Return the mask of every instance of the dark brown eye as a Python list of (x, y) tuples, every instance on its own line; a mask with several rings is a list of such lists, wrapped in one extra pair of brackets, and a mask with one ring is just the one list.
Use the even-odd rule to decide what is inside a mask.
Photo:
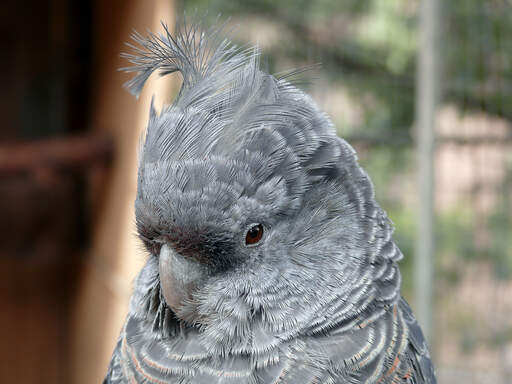
[(257, 243), (262, 239), (264, 230), (263, 231), (263, 226), (260, 224), (258, 224), (253, 226), (247, 231), (246, 238), (246, 245), (252, 245)]

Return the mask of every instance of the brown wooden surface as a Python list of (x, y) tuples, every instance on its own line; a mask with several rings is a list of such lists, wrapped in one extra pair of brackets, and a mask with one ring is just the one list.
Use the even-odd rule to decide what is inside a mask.
[[(14, 158), (24, 152), (30, 161), (19, 161), (13, 169), (17, 172), (0, 173), (0, 232), (2, 236), (0, 243), (0, 301), (2, 308), (0, 325), (0, 383), (71, 383), (70, 367), (71, 333), (70, 320), (73, 296), (76, 289), (79, 268), (84, 259), (82, 255), (89, 246), (89, 225), (94, 206), (89, 189), (89, 173), (105, 173), (106, 164), (90, 162), (89, 148), (77, 148), (78, 140), (68, 147), (76, 151), (60, 150), (69, 139), (52, 140), (52, 145), (46, 145), (47, 141), (10, 147)], [(56, 161), (46, 163), (43, 159), (47, 150)]]
[[(0, 383), (18, 383), (22, 384), (37, 383), (69, 383), (69, 322), (70, 294), (73, 290), (76, 269), (72, 262), (37, 262), (0, 258), (0, 302), (2, 306), (2, 314), (0, 318), (0, 336), (2, 340), (0, 344)], [(76, 255), (69, 255), (69, 259), (73, 260)]]
[(99, 202), (92, 217), (91, 227), (92, 231), (91, 246), (79, 275), (77, 290), (73, 302), (71, 369), (73, 383), (82, 384), (99, 383), (105, 375), (110, 358), (126, 314), (132, 281), (147, 256), (140, 252), (142, 248), (135, 235), (133, 204), (136, 190), (137, 150), (141, 133), (147, 124), (151, 96), (155, 94), (157, 110), (161, 105), (163, 99), (169, 103), (167, 88), (173, 76), (165, 82), (153, 75), (137, 101), (122, 85), (131, 77), (127, 74), (117, 69), (127, 65), (126, 61), (120, 58), (119, 53), (127, 49), (125, 43), (134, 29), (143, 33), (148, 29), (156, 31), (160, 28), (160, 21), (164, 19), (173, 30), (175, 16), (173, 12), (174, 0), (113, 0), (108, 2), (95, 0), (93, 52), (93, 91), (91, 97), (91, 125), (96, 133), (108, 133), (113, 139), (115, 150), (113, 165), (106, 175), (105, 188), (97, 192)]
[(42, 169), (49, 169), (53, 171), (87, 168), (96, 163), (103, 163), (107, 162), (111, 159), (113, 151), (113, 142), (106, 134), (83, 134), (79, 136), (62, 137), (24, 142), (5, 142), (0, 144), (0, 177), (7, 175), (30, 173)]
[[(51, 130), (39, 136), (38, 115), (24, 114), (24, 118), (35, 122), (29, 136), (22, 136), (20, 127), (9, 120), (0, 147), (0, 299), (2, 310), (0, 318), (0, 383), (99, 383), (104, 375), (121, 325), (126, 313), (132, 279), (145, 257), (137, 254), (138, 245), (134, 232), (133, 204), (137, 163), (137, 148), (140, 132), (146, 124), (151, 94), (157, 93), (157, 106), (166, 93), (153, 87), (146, 88), (138, 102), (122, 86), (129, 76), (116, 70), (125, 64), (118, 58), (133, 28), (143, 31), (147, 28), (157, 29), (162, 18), (173, 26), (172, 0), (115, 0), (108, 2), (93, 1), (93, 47), (90, 86), (87, 102), (61, 106), (69, 118), (60, 121), (62, 130)], [(42, 10), (51, 5), (56, 17), (63, 17), (67, 2), (52, 0), (41, 5)], [(15, 120), (17, 101), (6, 104), (0, 109)], [(67, 35), (54, 22), (52, 36), (58, 39)], [(90, 65), (85, 61), (76, 59), (72, 65)], [(58, 100), (71, 101), (68, 94)], [(80, 124), (91, 128), (85, 133)], [(84, 84), (77, 83), (76, 87), (84, 88)], [(45, 51), (45, 57), (54, 57)], [(20, 95), (16, 100), (26, 100)], [(50, 85), (57, 84), (50, 78)], [(90, 119), (86, 119), (90, 108)]]

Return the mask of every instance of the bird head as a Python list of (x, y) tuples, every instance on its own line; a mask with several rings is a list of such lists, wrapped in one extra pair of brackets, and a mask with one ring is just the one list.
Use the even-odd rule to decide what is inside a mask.
[[(385, 215), (375, 202), (372, 183), (358, 164), (354, 151), (345, 141), (337, 137), (332, 123), (307, 95), (295, 86), (288, 76), (273, 76), (260, 69), (258, 49), (239, 49), (226, 39), (222, 28), (216, 27), (203, 31), (198, 26), (183, 26), (174, 38), (164, 26), (164, 34), (134, 35), (133, 53), (125, 55), (134, 65), (124, 69), (137, 75), (126, 85), (137, 96), (151, 73), (181, 73), (184, 82), (175, 101), (157, 113), (152, 105), (140, 159), (135, 207), (138, 233), (150, 254), (144, 275), (155, 276), (148, 288), (157, 289), (164, 303), (181, 322), (215, 330), (215, 336), (224, 327), (231, 336), (244, 333), (257, 318), (264, 329), (279, 333), (329, 328), (333, 321), (349, 320), (374, 304), (378, 297), (376, 284), (387, 272), (389, 289), (382, 303), (396, 299), (399, 274), (393, 264), (401, 255), (391, 240), (391, 227)], [(333, 302), (342, 303), (338, 320), (327, 319), (324, 310)]]

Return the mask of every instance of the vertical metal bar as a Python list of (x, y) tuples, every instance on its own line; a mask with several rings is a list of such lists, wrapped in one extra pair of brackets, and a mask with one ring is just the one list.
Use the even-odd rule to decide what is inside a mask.
[(434, 174), (433, 165), (435, 122), (437, 105), (439, 94), (439, 44), (438, 33), (440, 13), (440, 7), (439, 0), (421, 0), (419, 19), (419, 56), (417, 72), (416, 113), (416, 126), (418, 173), (419, 205), (417, 243), (415, 263), (415, 309), (416, 315), (427, 339), (430, 340), (432, 329), (432, 291), (433, 269), (434, 240), (433, 231), (434, 205)]

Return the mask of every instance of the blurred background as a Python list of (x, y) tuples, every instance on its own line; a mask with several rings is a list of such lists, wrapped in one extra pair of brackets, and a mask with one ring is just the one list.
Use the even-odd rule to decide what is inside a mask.
[(3, 0), (0, 6), (2, 44), (0, 110), (3, 127), (0, 131), (0, 267), (0, 383), (99, 383), (103, 377), (126, 311), (132, 280), (146, 257), (135, 236), (133, 211), (139, 135), (145, 127), (151, 94), (157, 94), (157, 106), (171, 102), (181, 79), (152, 80), (137, 102), (121, 85), (130, 77), (116, 70), (127, 64), (118, 56), (133, 29), (158, 31), (162, 19), (173, 29), (177, 15), (199, 13), (209, 25), (219, 13), (237, 28), (232, 36), (238, 44), (257, 43), (263, 52), (262, 60), (272, 73), (319, 63), (322, 68), (303, 74), (304, 87), (332, 118), (340, 135), (355, 147), (376, 188), (377, 198), (396, 226), (395, 239), (406, 257), (401, 263), (404, 296), (409, 300), (428, 333), (440, 383), (512, 383), (512, 2), (508, 0), (466, 0), (462, 1), (416, 0), (246, 0), (201, 0), (21, 1)]

